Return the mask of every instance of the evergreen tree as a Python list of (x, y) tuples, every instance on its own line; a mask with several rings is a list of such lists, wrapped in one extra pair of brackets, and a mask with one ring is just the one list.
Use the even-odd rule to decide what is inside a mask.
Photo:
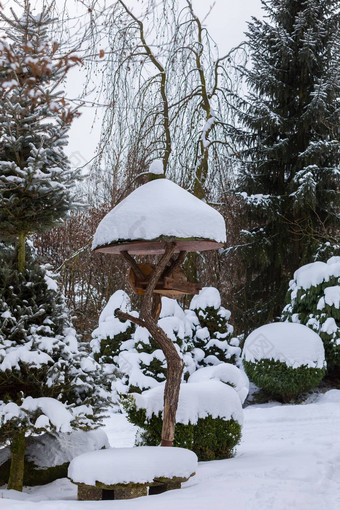
[(65, 215), (71, 206), (71, 189), (74, 185), (75, 175), (71, 169), (64, 151), (67, 140), (67, 131), (76, 112), (69, 107), (64, 98), (60, 88), (68, 71), (80, 61), (72, 52), (62, 55), (58, 43), (51, 41), (51, 27), (53, 22), (48, 13), (47, 5), (39, 16), (32, 13), (29, 3), (25, 1), (23, 17), (19, 17), (12, 11), (13, 16), (10, 20), (2, 12), (0, 16), (5, 25), (6, 37), (1, 39), (0, 46), (0, 224), (0, 239), (19, 237), (19, 263), (22, 270), (24, 263), (24, 241), (27, 234), (41, 232), (49, 228)]
[(242, 233), (246, 280), (244, 288), (240, 290), (239, 307), (244, 310), (243, 319), (252, 327), (273, 320), (282, 307), (288, 278), (297, 267), (310, 260), (323, 243), (335, 238), (339, 223), (339, 175), (340, 153), (339, 128), (340, 67), (339, 28), (339, 2), (335, 0), (261, 0), (266, 15), (263, 20), (254, 19), (249, 25), (248, 46), (252, 60), (252, 68), (242, 70), (250, 91), (246, 100), (239, 100), (239, 119), (242, 126), (235, 135), (242, 148), (240, 155), (243, 162), (240, 175), (239, 196), (248, 211), (247, 226)]
[(233, 326), (228, 322), (231, 314), (230, 311), (221, 306), (221, 298), (218, 290), (213, 287), (206, 287), (202, 289), (198, 295), (193, 297), (190, 305), (190, 309), (195, 312), (198, 319), (193, 337), (194, 355), (196, 362), (197, 368), (212, 365), (217, 365), (221, 363), (230, 363), (239, 365), (241, 350), (239, 346), (239, 340), (233, 336)]
[(42, 267), (29, 255), (24, 273), (17, 270), (13, 249), (0, 245), (0, 252), (2, 263), (0, 269), (0, 445), (11, 444), (12, 460), (9, 487), (19, 489), (22, 481), (25, 446), (25, 436), (52, 430), (65, 432), (75, 428), (95, 428), (102, 415), (103, 408), (108, 402), (99, 365), (93, 360), (89, 359), (86, 352), (78, 348), (75, 333), (69, 320), (63, 296), (58, 292), (56, 283)]

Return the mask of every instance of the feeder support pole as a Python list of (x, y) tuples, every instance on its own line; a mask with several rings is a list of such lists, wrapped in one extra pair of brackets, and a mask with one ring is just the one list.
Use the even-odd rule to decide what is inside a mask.
[(176, 414), (178, 403), (181, 382), (184, 363), (177, 351), (173, 342), (158, 325), (158, 317), (156, 312), (159, 307), (159, 298), (153, 299), (153, 292), (159, 279), (162, 275), (176, 248), (176, 242), (166, 244), (165, 252), (154, 269), (147, 286), (143, 300), (139, 319), (133, 316), (119, 310), (116, 311), (116, 316), (121, 319), (130, 321), (147, 329), (164, 353), (167, 363), (167, 377), (164, 392), (164, 407), (161, 446), (172, 446), (174, 438), (176, 419)]

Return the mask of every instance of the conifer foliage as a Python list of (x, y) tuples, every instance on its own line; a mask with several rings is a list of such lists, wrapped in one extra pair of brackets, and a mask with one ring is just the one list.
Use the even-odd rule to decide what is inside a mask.
[[(63, 296), (58, 291), (56, 282), (43, 267), (39, 266), (31, 255), (27, 259), (24, 273), (18, 271), (12, 248), (1, 245), (0, 290), (0, 445), (11, 444), (12, 458), (14, 453), (23, 460), (21, 455), (25, 450), (25, 437), (51, 431), (66, 432), (79, 428), (85, 429), (94, 428), (102, 415), (102, 411), (108, 401), (103, 386), (103, 378), (99, 365), (93, 360), (89, 359), (87, 353), (79, 348), (75, 333), (69, 320)], [(16, 478), (18, 473), (14, 470)]]
[(248, 98), (239, 101), (239, 119), (244, 128), (237, 131), (236, 138), (242, 145), (241, 156), (243, 161), (239, 197), (246, 204), (248, 212), (248, 225), (243, 234), (243, 247), (247, 270), (247, 279), (244, 292), (241, 291), (246, 319), (254, 326), (272, 320), (282, 306), (288, 276), (300, 265), (310, 260), (320, 245), (333, 239), (338, 226), (340, 145), (339, 131), (340, 59), (339, 1), (335, 0), (262, 0), (265, 16), (263, 20), (253, 19), (249, 25), (248, 44), (253, 66), (242, 71), (249, 88)]
[(287, 304), (284, 309), (282, 315), (282, 319), (286, 321), (304, 324), (319, 334), (324, 344), (328, 375), (334, 378), (340, 378), (340, 257), (331, 257), (326, 263), (319, 261), (303, 266), (296, 271), (292, 280), (290, 281), (287, 296)]
[[(0, 17), (5, 26), (5, 34), (0, 43), (0, 239), (8, 244), (1, 244), (0, 293), (0, 445), (9, 444), (11, 451), (11, 464), (8, 489), (22, 490), (26, 436), (52, 430), (66, 432), (79, 427), (95, 427), (95, 420), (101, 416), (101, 408), (106, 402), (106, 395), (101, 383), (99, 366), (79, 350), (62, 298), (46, 273), (27, 251), (26, 235), (44, 231), (59, 221), (71, 207), (71, 190), (77, 176), (72, 172), (64, 151), (69, 126), (76, 112), (69, 108), (60, 89), (67, 72), (80, 61), (71, 53), (61, 54), (58, 44), (50, 39), (52, 21), (48, 12), (52, 5), (42, 4), (42, 12), (34, 16), (29, 2), (25, 0), (21, 18), (12, 9), (12, 17), (8, 18), (1, 12)], [(15, 241), (17, 249), (12, 248)]]
[(10, 237), (43, 231), (55, 224), (71, 207), (71, 188), (74, 184), (75, 176), (64, 153), (64, 148), (67, 142), (67, 132), (76, 111), (71, 109), (66, 102), (60, 89), (63, 80), (70, 69), (79, 63), (79, 59), (71, 53), (60, 54), (59, 44), (50, 40), (50, 34), (52, 21), (47, 11), (47, 7), (38, 15), (33, 14), (27, 1), (21, 18), (13, 11), (10, 20), (1, 12), (0, 19), (6, 26), (6, 35), (0, 42), (0, 229), (0, 238), (5, 239)]

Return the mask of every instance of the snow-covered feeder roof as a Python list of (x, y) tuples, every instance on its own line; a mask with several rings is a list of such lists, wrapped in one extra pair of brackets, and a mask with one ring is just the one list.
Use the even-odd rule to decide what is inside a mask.
[(70, 464), (68, 470), (68, 477), (75, 483), (81, 483), (94, 486), (98, 482), (107, 485), (127, 484), (131, 483), (142, 484), (152, 483), (154, 479), (165, 478), (171, 479), (174, 477), (186, 479), (195, 474), (197, 467), (197, 457), (195, 453), (186, 449), (176, 447), (168, 448), (152, 446), (140, 446), (142, 447), (124, 448), (115, 448), (87, 453), (81, 455), (73, 459)]
[(301, 324), (286, 322), (279, 322), (265, 325), (253, 331), (247, 338), (244, 345), (243, 354), (243, 360), (252, 362), (263, 359), (272, 359), (277, 361), (285, 362), (289, 367), (296, 368), (303, 365), (314, 368), (323, 368), (325, 365), (325, 355), (323, 343), (319, 335), (306, 326)]
[(176, 241), (176, 252), (183, 251), (201, 251), (219, 249), (226, 240), (226, 232), (224, 220), (220, 213), (204, 202), (168, 179), (156, 179), (141, 186), (135, 190), (108, 213), (99, 224), (93, 239), (92, 249), (100, 252), (118, 254), (122, 251), (127, 251), (131, 254), (163, 254), (167, 242)]
[[(196, 424), (199, 418), (205, 418), (210, 415), (214, 418), (221, 418), (227, 420), (233, 419), (241, 425), (243, 422), (243, 411), (240, 399), (237, 393), (232, 387), (217, 380), (205, 380), (194, 384), (182, 383), (180, 387), (179, 401), (176, 416), (176, 423), (189, 424)], [(146, 415), (149, 419), (153, 414), (157, 415), (163, 411), (164, 391), (163, 385), (145, 391), (141, 394), (133, 394), (137, 409), (146, 409)]]

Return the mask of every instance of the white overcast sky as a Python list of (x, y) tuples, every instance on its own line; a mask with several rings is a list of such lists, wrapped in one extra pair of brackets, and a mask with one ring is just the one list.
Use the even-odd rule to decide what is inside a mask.
[[(194, 8), (200, 18), (204, 18), (213, 5), (209, 15), (205, 20), (205, 24), (219, 48), (220, 55), (224, 54), (244, 40), (244, 32), (247, 28), (247, 23), (252, 16), (261, 17), (261, 0), (192, 0)], [(95, 112), (87, 107), (80, 117), (74, 121), (70, 133), (69, 145), (67, 151), (70, 157), (72, 165), (79, 166), (90, 160), (94, 156), (100, 133), (99, 123), (91, 130)], [(69, 81), (67, 95), (71, 97), (77, 97), (81, 92), (84, 78), (83, 73), (74, 72)], [(68, 11), (77, 13), (79, 4), (76, 0), (56, 0), (61, 5), (66, 4)], [(1, 0), (6, 12), (10, 6), (14, 6), (17, 13), (19, 4), (24, 4), (19, 0)], [(31, 0), (31, 4), (38, 10), (43, 0)], [(130, 5), (141, 5), (142, 1), (134, 0), (127, 0)]]
[[(204, 17), (209, 10), (210, 6), (214, 5), (205, 23), (211, 35), (216, 42), (219, 48), (220, 55), (224, 54), (244, 40), (244, 32), (247, 28), (247, 21), (250, 21), (251, 16), (261, 17), (261, 0), (216, 0), (215, 2), (208, 0), (193, 0), (193, 6), (200, 18)], [(93, 112), (87, 108), (82, 114), (80, 118), (74, 121), (70, 134), (70, 140), (68, 151), (72, 164), (76, 166), (81, 165), (88, 161), (94, 156), (96, 147), (100, 134), (99, 123), (95, 128), (91, 130), (91, 125), (93, 121)], [(131, 3), (136, 0), (131, 0)]]

